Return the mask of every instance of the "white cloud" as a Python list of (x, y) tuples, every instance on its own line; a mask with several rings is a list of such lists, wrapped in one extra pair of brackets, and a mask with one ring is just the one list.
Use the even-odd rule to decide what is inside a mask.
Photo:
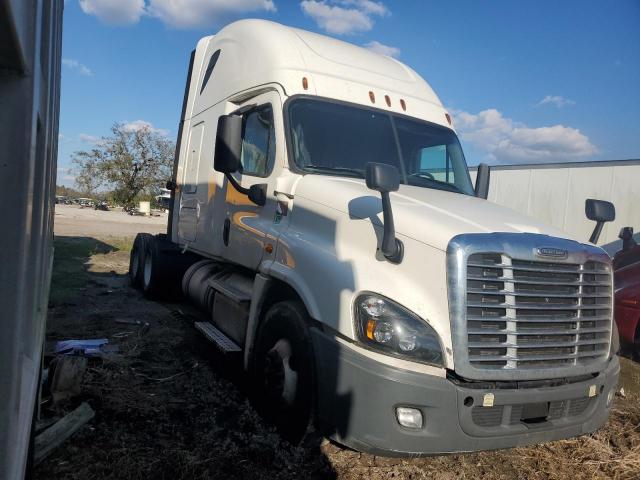
[(253, 11), (264, 11), (273, 12), (277, 10), (272, 0), (154, 0), (150, 0), (146, 11), (148, 15), (158, 18), (169, 26), (180, 28), (191, 28), (210, 27), (223, 22), (234, 16)]
[(152, 123), (142, 120), (136, 120), (131, 122), (125, 121), (123, 125), (123, 128), (128, 131), (137, 131), (143, 129), (148, 129), (151, 131), (163, 136), (169, 136), (169, 130), (154, 127)]
[(101, 140), (101, 138), (97, 136), (83, 133), (78, 134), (78, 138), (81, 142), (96, 145), (100, 144)]
[(394, 47), (383, 44), (377, 41), (370, 41), (364, 45), (364, 47), (376, 53), (392, 57), (399, 57), (401, 52), (399, 48)]
[(87, 76), (94, 76), (93, 72), (85, 65), (73, 59), (63, 58), (61, 63), (66, 67), (76, 71), (82, 75)]
[(137, 23), (144, 12), (145, 4), (145, 0), (79, 0), (80, 6), (84, 13), (95, 16), (103, 22), (112, 25), (125, 25)]
[(373, 14), (381, 16), (389, 15), (389, 12), (385, 5), (381, 2), (377, 2), (372, 0), (339, 0), (339, 4), (340, 3), (347, 6), (354, 6), (358, 9), (363, 11), (368, 14)]
[(566, 98), (561, 96), (553, 95), (546, 95), (541, 101), (537, 103), (537, 106), (549, 105), (553, 105), (559, 108), (570, 105), (574, 105), (575, 101)]
[(73, 172), (71, 168), (67, 166), (68, 167), (58, 167), (57, 170), (57, 182), (69, 182), (73, 183), (75, 180), (75, 175), (73, 175)]
[(463, 140), (486, 152), (488, 159), (501, 163), (516, 162), (555, 161), (577, 159), (587, 157), (598, 152), (597, 146), (593, 145), (587, 136), (583, 134), (577, 129), (560, 125), (533, 128), (504, 117), (500, 112), (494, 109), (487, 109), (474, 115), (463, 111), (453, 111), (455, 119), (455, 125)]
[(387, 16), (389, 12), (385, 5), (381, 2), (377, 2), (370, 0), (303, 0), (300, 5), (304, 13), (315, 21), (319, 27), (329, 33), (338, 35), (349, 34), (368, 31), (372, 29), (374, 24), (373, 16)]

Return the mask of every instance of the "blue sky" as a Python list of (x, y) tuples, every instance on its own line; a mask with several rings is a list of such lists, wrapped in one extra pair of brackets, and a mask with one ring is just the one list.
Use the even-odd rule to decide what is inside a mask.
[(189, 56), (198, 39), (239, 18), (263, 18), (325, 34), (389, 54), (410, 65), (429, 82), (452, 113), (469, 163), (525, 163), (640, 158), (640, 2), (636, 0), (518, 2), (503, 0), (489, 1), (259, 0), (65, 0), (58, 184), (74, 185), (69, 159), (74, 151), (91, 148), (115, 121), (136, 128), (147, 123), (175, 140)]

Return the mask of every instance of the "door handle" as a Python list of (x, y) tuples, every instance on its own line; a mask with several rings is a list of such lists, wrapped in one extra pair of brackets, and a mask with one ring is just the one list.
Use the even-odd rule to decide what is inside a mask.
[(228, 246), (229, 241), (230, 225), (230, 219), (227, 217), (224, 222), (223, 231), (223, 242), (225, 246)]

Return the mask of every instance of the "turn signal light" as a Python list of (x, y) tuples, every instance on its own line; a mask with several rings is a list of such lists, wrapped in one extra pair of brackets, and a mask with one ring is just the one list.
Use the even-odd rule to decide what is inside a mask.
[(374, 340), (374, 333), (376, 322), (375, 320), (371, 319), (369, 319), (367, 323), (366, 334), (367, 338), (371, 339), (369, 340)]

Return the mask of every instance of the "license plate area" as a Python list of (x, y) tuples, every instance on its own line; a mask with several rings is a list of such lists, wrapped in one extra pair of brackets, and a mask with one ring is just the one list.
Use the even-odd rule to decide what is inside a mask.
[(549, 402), (542, 402), (540, 403), (530, 403), (523, 405), (521, 417), (521, 421), (526, 424), (532, 424), (541, 423), (547, 421), (549, 413)]

